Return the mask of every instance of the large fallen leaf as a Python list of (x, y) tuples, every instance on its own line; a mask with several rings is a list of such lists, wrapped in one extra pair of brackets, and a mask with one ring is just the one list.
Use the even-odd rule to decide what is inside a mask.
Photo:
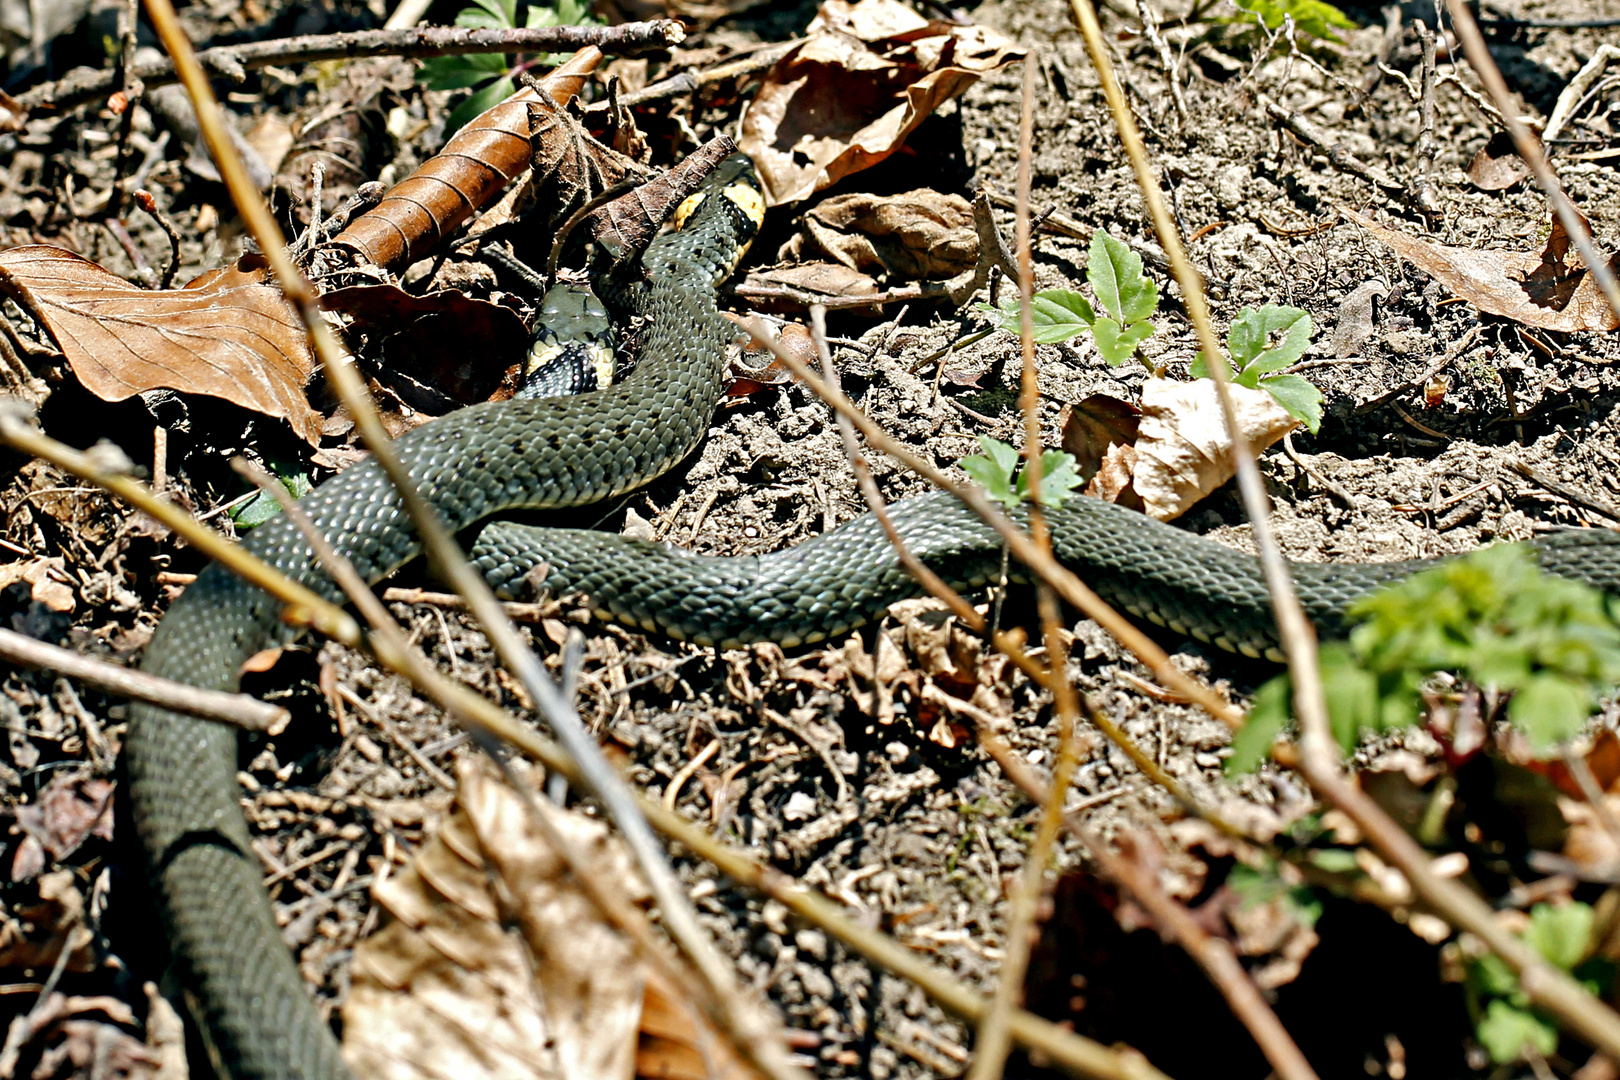
[(1026, 53), (993, 29), (926, 20), (899, 0), (826, 0), (808, 29), (806, 41), (772, 68), (743, 118), (740, 148), (754, 160), (771, 206), (799, 200), (891, 155), (933, 110), (965, 90), (984, 73), (1023, 58)]
[(158, 388), (219, 397), (265, 415), (286, 419), (296, 433), (311, 444), (318, 443), (320, 418), (302, 392), (313, 371), (313, 360), (300, 318), (255, 258), (243, 258), (236, 266), (210, 271), (178, 290), (153, 291), (137, 288), (98, 265), (62, 248), (31, 244), (0, 252), (0, 289), (28, 310), (50, 333), (80, 381), (93, 394), (110, 402)]
[(1082, 480), (1086, 482), (1085, 494), (1134, 509), (1142, 510), (1142, 502), (1132, 485), (1131, 478), (1135, 463), (1135, 447), (1140, 421), (1140, 411), (1133, 405), (1107, 394), (1094, 394), (1071, 406), (1065, 406), (1060, 414), (1061, 448), (1075, 457), (1075, 466)]
[(891, 280), (945, 279), (975, 267), (979, 246), (970, 202), (958, 195), (940, 193), (926, 188), (891, 196), (856, 193), (829, 198), (808, 212), (801, 225), (802, 232), (785, 246), (782, 255), (796, 261), (823, 255), (855, 271), (887, 274)]
[[(356, 949), (352, 989), (344, 1006), (344, 1056), (356, 1074), (379, 1080), (535, 1080), (628, 1080), (633, 1074), (691, 1080), (757, 1080), (681, 994), (658, 982), (584, 894), (561, 858), (540, 833), (522, 796), (505, 785), (486, 762), (470, 758), (460, 771), (457, 807), (409, 868), (378, 885), (374, 896), (387, 915), (384, 926)], [(642, 904), (648, 894), (628, 853), (600, 822), (537, 800), (538, 810), (583, 857), (589, 873), (621, 889)]]
[[(1132, 482), (1149, 516), (1162, 521), (1172, 520), (1231, 478), (1230, 443), (1212, 379), (1198, 379), (1187, 382), (1151, 377), (1144, 386)], [(1228, 385), (1239, 428), (1256, 453), (1300, 425), (1264, 390)]]
[(1385, 228), (1349, 209), (1340, 207), (1340, 212), (1465, 300), (1485, 312), (1507, 317), (1528, 326), (1563, 332), (1586, 330), (1607, 331), (1620, 327), (1619, 322), (1574, 252), (1561, 222), (1554, 216), (1549, 239), (1541, 252), (1482, 250), (1435, 244)]
[[(407, 869), (377, 887), (374, 898), (393, 920), (356, 949), (352, 990), (344, 1006), (346, 1060), (358, 1076), (404, 1080), (450, 1077), (514, 1080), (629, 1077), (633, 1069), (645, 975), (627, 943), (600, 918), (591, 902), (574, 885), (563, 861), (535, 830), (521, 797), (492, 776), (489, 766), (471, 759), (461, 771), (457, 810)], [(626, 890), (644, 889), (629, 857), (600, 823), (536, 800), (556, 829), (586, 855), (596, 874)]]

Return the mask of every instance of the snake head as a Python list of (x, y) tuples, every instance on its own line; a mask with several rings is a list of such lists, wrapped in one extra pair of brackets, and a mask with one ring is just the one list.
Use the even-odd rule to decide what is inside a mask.
[(764, 194), (751, 159), (741, 152), (734, 152), (722, 160), (695, 191), (678, 206), (672, 218), (676, 230), (701, 230), (725, 237), (736, 246), (730, 261), (732, 270), (744, 256), (762, 224), (766, 207)]

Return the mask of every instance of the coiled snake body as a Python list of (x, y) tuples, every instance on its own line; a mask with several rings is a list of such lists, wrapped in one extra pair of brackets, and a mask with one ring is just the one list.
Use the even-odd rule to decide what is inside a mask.
[[(716, 289), (752, 238), (762, 205), (748, 160), (733, 154), (686, 205), (685, 227), (658, 238), (642, 258), (648, 276), (638, 305), (645, 318), (638, 371), (623, 383), (575, 398), (506, 401), (464, 409), (403, 436), (396, 447), (417, 485), (452, 529), (466, 528), (504, 509), (582, 506), (641, 485), (679, 461), (701, 441), (721, 392), (732, 326), (717, 313)], [(236, 734), (226, 727), (143, 705), (135, 707), (126, 753), (131, 803), (173, 952), (216, 1058), (235, 1076), (311, 1080), (348, 1076), (335, 1041), (316, 1013), (273, 920), (238, 800)], [(603, 534), (492, 523), (484, 528), (471, 553), (494, 585), (512, 585), (543, 560), (555, 590), (585, 590), (604, 614), (684, 639), (720, 644), (772, 639), (791, 645), (840, 634), (915, 591), (874, 522), (864, 517), (790, 551), (758, 558), (712, 559)], [(1253, 558), (1106, 504), (1080, 498), (1050, 516), (1057, 553), (1107, 598), (1149, 618), (1252, 655), (1271, 645), (1269, 607)], [(235, 688), (244, 659), (289, 637), (275, 600), (211, 565), (172, 607), (147, 649), (146, 670), (200, 686)], [(417, 554), (416, 536), (382, 471), (369, 461), (354, 466), (302, 500), (316, 524), (370, 581), (384, 576)], [(947, 498), (927, 496), (896, 504), (893, 515), (911, 547), (957, 584), (983, 583), (1000, 569), (996, 536)], [(1300, 590), (1311, 613), (1331, 632), (1349, 601), (1423, 564), (1297, 566)], [(1578, 531), (1544, 537), (1537, 550), (1548, 568), (1620, 593), (1620, 536)], [(288, 576), (335, 598), (338, 593), (292, 526), (278, 518), (254, 531), (245, 545)]]

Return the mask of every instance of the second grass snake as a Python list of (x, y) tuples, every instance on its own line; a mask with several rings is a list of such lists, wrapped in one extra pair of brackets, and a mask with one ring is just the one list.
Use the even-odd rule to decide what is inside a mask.
[[(722, 391), (733, 327), (717, 310), (717, 286), (734, 268), (758, 227), (764, 204), (747, 158), (733, 154), (687, 202), (682, 227), (658, 237), (642, 257), (647, 277), (636, 304), (643, 317), (638, 370), (625, 382), (572, 398), (508, 401), (469, 407), (407, 433), (395, 445), (416, 484), (452, 529), (465, 529), (503, 510), (578, 507), (636, 488), (678, 463), (702, 441)], [(236, 1077), (323, 1080), (348, 1075), (331, 1032), (317, 1014), (273, 918), (239, 802), (237, 735), (224, 726), (139, 704), (125, 746), (132, 808), (174, 957), (213, 1052)], [(869, 515), (788, 551), (759, 557), (711, 558), (603, 533), (489, 523), (478, 536), (471, 555), (494, 585), (511, 587), (543, 561), (550, 590), (586, 592), (599, 611), (635, 626), (715, 646), (773, 639), (787, 646), (838, 636), (918, 591)], [(1107, 600), (1152, 621), (1251, 655), (1271, 649), (1275, 634), (1265, 587), (1254, 558), (1101, 501), (1080, 498), (1049, 514), (1055, 553)], [(199, 686), (234, 690), (244, 659), (290, 638), (276, 601), (213, 564), (174, 603), (148, 646), (145, 670)], [(368, 459), (350, 468), (301, 501), (315, 523), (369, 581), (383, 578), (419, 553), (416, 535), (382, 470)], [(966, 588), (994, 579), (1001, 567), (999, 537), (948, 496), (934, 494), (897, 503), (891, 513), (908, 546), (948, 580)], [(1348, 602), (1429, 564), (1421, 563), (1298, 565), (1293, 569), (1304, 605), (1326, 634), (1340, 630)], [(1543, 565), (1553, 572), (1620, 593), (1620, 535), (1571, 530), (1542, 537), (1533, 546)], [(253, 531), (244, 546), (285, 574), (336, 600), (339, 594), (295, 529), (279, 517)]]

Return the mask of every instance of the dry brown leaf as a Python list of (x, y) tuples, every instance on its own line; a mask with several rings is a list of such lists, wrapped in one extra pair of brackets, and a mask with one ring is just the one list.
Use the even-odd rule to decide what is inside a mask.
[(153, 291), (137, 288), (94, 263), (62, 248), (31, 244), (0, 252), (0, 287), (44, 325), (85, 387), (103, 400), (120, 401), (136, 393), (159, 388), (219, 397), (262, 414), (286, 419), (299, 436), (314, 445), (320, 440), (320, 418), (302, 392), (313, 371), (313, 359), (300, 318), (254, 256), (205, 274), (178, 290)]
[(435, 416), (492, 398), (508, 375), (513, 386), (530, 337), (521, 317), (511, 309), (449, 289), (418, 296), (387, 283), (351, 286), (328, 293), (321, 298), (323, 309), (343, 316), (351, 342), (363, 335), (383, 358), (381, 377), (390, 391), (416, 411)]
[(1476, 188), (1486, 191), (1503, 190), (1529, 177), (1529, 169), (1518, 155), (1511, 135), (1505, 131), (1496, 133), (1478, 151), (1466, 169), (1466, 175)]
[(671, 989), (657, 973), (650, 970), (642, 1006), (639, 1044), (636, 1057), (636, 1076), (645, 1080), (757, 1080), (758, 1074), (739, 1060), (729, 1043), (718, 1037), (699, 1015), (689, 999)]
[(1350, 209), (1340, 207), (1341, 213), (1465, 300), (1485, 312), (1510, 318), (1528, 326), (1563, 332), (1586, 330), (1607, 331), (1620, 327), (1620, 323), (1577, 258), (1569, 258), (1571, 245), (1560, 222), (1554, 218), (1549, 240), (1541, 252), (1517, 252), (1465, 248), (1429, 243), (1383, 227)]
[(112, 801), (114, 785), (111, 781), (77, 773), (62, 773), (53, 778), (33, 802), (15, 807), (15, 818), (18, 826), (24, 833), (38, 841), (51, 858), (60, 862), (75, 852), (90, 835), (110, 841), (113, 835)]
[(831, 197), (807, 213), (800, 231), (783, 249), (780, 257), (794, 261), (824, 256), (858, 272), (886, 274), (890, 280), (946, 279), (976, 266), (979, 242), (974, 228), (971, 204), (959, 195), (939, 193), (930, 189), (919, 189), (890, 197), (861, 193)]
[(993, 29), (926, 20), (898, 0), (826, 0), (807, 30), (807, 41), (774, 66), (743, 117), (740, 148), (754, 160), (771, 206), (796, 201), (889, 157), (931, 112), (966, 89), (984, 73), (1023, 58), (1025, 52)]
[[(816, 262), (750, 273), (745, 282), (745, 289), (772, 288), (787, 288), (831, 298), (842, 298), (875, 295), (880, 291), (874, 278), (836, 263)], [(855, 309), (845, 309), (846, 313), (876, 310), (865, 306)], [(762, 302), (761, 307), (770, 307), (769, 303)]]
[[(486, 763), (470, 758), (461, 771), (457, 808), (408, 869), (377, 886), (376, 900), (392, 919), (356, 950), (352, 990), (344, 1006), (346, 1060), (357, 1075), (390, 1080), (584, 1078), (629, 1076), (633, 1067), (644, 984), (643, 967), (574, 883), (561, 859), (537, 833), (521, 796), (504, 786)], [(645, 891), (628, 855), (601, 823), (540, 801), (538, 810), (585, 855), (593, 872), (644, 901)]]
[(1083, 480), (1090, 481), (1104, 464), (1114, 447), (1133, 445), (1137, 439), (1141, 411), (1130, 403), (1109, 394), (1091, 394), (1074, 405), (1065, 405), (1059, 416), (1061, 448), (1075, 457), (1076, 468)]
[(29, 584), (31, 599), (56, 612), (71, 613), (75, 607), (72, 579), (67, 573), (65, 559), (59, 555), (29, 561), (0, 565), (0, 590), (18, 581)]
[[(1132, 482), (1149, 516), (1161, 521), (1173, 520), (1231, 477), (1230, 444), (1212, 379), (1199, 379), (1186, 382), (1150, 377), (1142, 390), (1141, 417)], [(1300, 425), (1266, 391), (1233, 385), (1229, 389), (1240, 430), (1257, 453)]]

